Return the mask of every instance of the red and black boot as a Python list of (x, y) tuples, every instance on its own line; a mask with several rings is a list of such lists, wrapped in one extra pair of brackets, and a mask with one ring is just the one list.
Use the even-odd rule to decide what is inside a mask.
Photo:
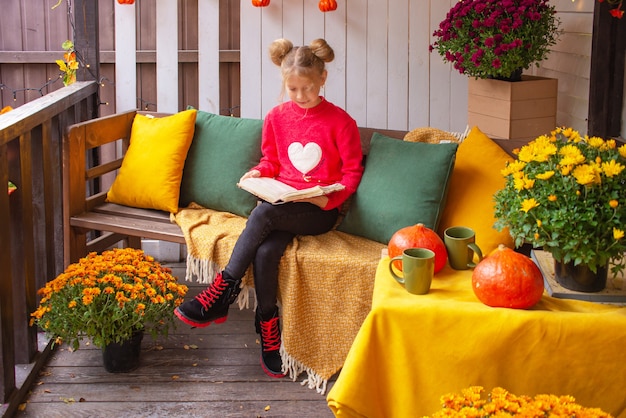
[(280, 322), (277, 307), (271, 313), (267, 315), (263, 314), (257, 308), (255, 321), (256, 331), (260, 334), (261, 346), (261, 364), (264, 371), (268, 376), (275, 378), (283, 378), (286, 374), (282, 369), (282, 361), (280, 353), (281, 341), (281, 337)]
[(237, 298), (241, 290), (241, 280), (234, 280), (219, 273), (208, 287), (193, 299), (186, 302), (175, 308), (174, 313), (178, 318), (187, 324), (196, 327), (207, 327), (211, 322), (222, 323), (226, 321), (229, 307)]

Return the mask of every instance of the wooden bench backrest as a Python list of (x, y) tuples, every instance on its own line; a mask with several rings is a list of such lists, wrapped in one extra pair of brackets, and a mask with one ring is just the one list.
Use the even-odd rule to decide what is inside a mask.
[[(122, 157), (103, 163), (96, 161), (99, 157), (94, 149), (107, 145), (120, 147), (123, 155), (129, 144), (132, 123), (137, 111), (128, 111), (73, 125), (69, 127), (65, 140), (63, 154), (64, 180), (64, 205), (66, 212), (66, 218), (88, 211), (104, 202), (106, 197), (106, 190), (99, 190), (97, 179), (109, 179), (103, 183), (102, 189), (106, 189), (115, 176), (115, 172), (121, 165)], [(359, 127), (364, 155), (368, 153), (372, 134), (377, 132), (393, 138), (402, 139), (407, 131)], [(521, 145), (513, 141), (503, 140), (495, 140), (507, 152), (511, 153), (513, 148)], [(90, 161), (91, 168), (87, 169), (87, 161)], [(159, 117), (166, 114), (154, 114)]]

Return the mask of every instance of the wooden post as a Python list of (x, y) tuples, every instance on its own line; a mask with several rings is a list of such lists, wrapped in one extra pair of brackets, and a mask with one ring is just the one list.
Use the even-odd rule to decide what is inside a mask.
[(590, 80), (588, 124), (588, 135), (606, 137), (619, 136), (621, 129), (621, 110), (622, 112), (626, 43), (626, 21), (613, 17), (609, 12), (610, 6), (605, 2), (594, 2), (594, 16)]
[[(74, 0), (74, 7), (75, 33), (74, 45), (80, 60), (83, 64), (77, 73), (77, 81), (90, 81), (94, 80), (100, 83), (100, 68), (99, 27), (98, 0)], [(99, 116), (99, 95), (95, 95), (92, 108), (94, 114), (90, 117), (95, 118)]]

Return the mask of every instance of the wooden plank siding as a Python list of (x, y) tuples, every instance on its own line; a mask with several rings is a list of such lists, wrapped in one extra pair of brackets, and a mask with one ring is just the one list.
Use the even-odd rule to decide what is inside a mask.
[[(191, 105), (209, 111), (237, 116), (240, 105), (239, 68), (239, 0), (168, 0), (176, 6), (176, 12), (162, 12), (161, 18), (173, 21), (157, 26), (157, 2), (136, 2), (133, 6), (119, 4), (112, 0), (101, 0), (98, 7), (101, 57), (100, 73), (101, 89), (101, 116), (117, 112), (117, 100), (124, 100), (119, 109), (124, 110), (130, 107), (153, 111), (157, 110), (157, 93), (170, 91), (160, 111), (176, 111)], [(35, 2), (20, 0), (7, 5), (0, 16), (0, 83), (7, 85), (0, 92), (0, 107), (8, 106), (17, 107), (38, 97), (63, 87), (55, 60), (63, 57), (60, 46), (65, 39), (72, 39), (72, 27), (69, 21), (65, 1), (56, 10), (50, 8), (57, 1)], [(172, 28), (175, 34), (161, 39), (174, 40), (176, 51), (161, 55), (161, 65), (170, 65), (176, 76), (164, 76), (164, 87), (157, 89), (157, 29)], [(131, 52), (121, 55), (125, 49), (136, 52), (136, 67), (132, 62)], [(136, 95), (129, 87), (133, 82), (133, 73), (136, 80)], [(49, 81), (55, 81), (50, 85), (38, 90)], [(116, 19), (123, 19), (118, 23), (116, 35)], [(169, 94), (176, 89), (173, 98)]]
[[(267, 8), (256, 8), (242, 2), (241, 25), (242, 94), (243, 116), (262, 117), (277, 101), (281, 81), (276, 67), (268, 60), (266, 52), (270, 41), (283, 36), (298, 44), (307, 43), (315, 37), (324, 37), (335, 50), (336, 60), (328, 65), (329, 75), (324, 93), (329, 100), (345, 108), (361, 126), (406, 130), (421, 126), (431, 126), (455, 131), (464, 130), (467, 122), (467, 78), (455, 72), (435, 53), (430, 53), (428, 47), (432, 40), (431, 34), (456, 0), (354, 0), (338, 2), (337, 11), (322, 14), (317, 9), (314, 0), (273, 0)], [(528, 69), (528, 74), (560, 78), (557, 124), (570, 125), (586, 133), (589, 87), (589, 73), (594, 0), (553, 0), (562, 22), (563, 36), (541, 67)]]

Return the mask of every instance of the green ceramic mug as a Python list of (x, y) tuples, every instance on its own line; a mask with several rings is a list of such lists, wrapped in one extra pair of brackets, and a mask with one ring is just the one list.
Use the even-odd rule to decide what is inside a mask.
[[(399, 283), (403, 284), (408, 292), (418, 295), (425, 294), (429, 292), (434, 272), (434, 259), (435, 255), (433, 251), (423, 248), (410, 248), (404, 250), (402, 255), (394, 257), (389, 260), (389, 269), (392, 275)], [(395, 260), (400, 260), (402, 263), (402, 276), (399, 276), (394, 270), (393, 265)]]
[(451, 267), (456, 270), (464, 270), (475, 267), (474, 254), (478, 257), (479, 262), (483, 257), (482, 252), (475, 242), (475, 231), (468, 227), (458, 226), (447, 228), (444, 232), (444, 241), (448, 255), (448, 261)]

